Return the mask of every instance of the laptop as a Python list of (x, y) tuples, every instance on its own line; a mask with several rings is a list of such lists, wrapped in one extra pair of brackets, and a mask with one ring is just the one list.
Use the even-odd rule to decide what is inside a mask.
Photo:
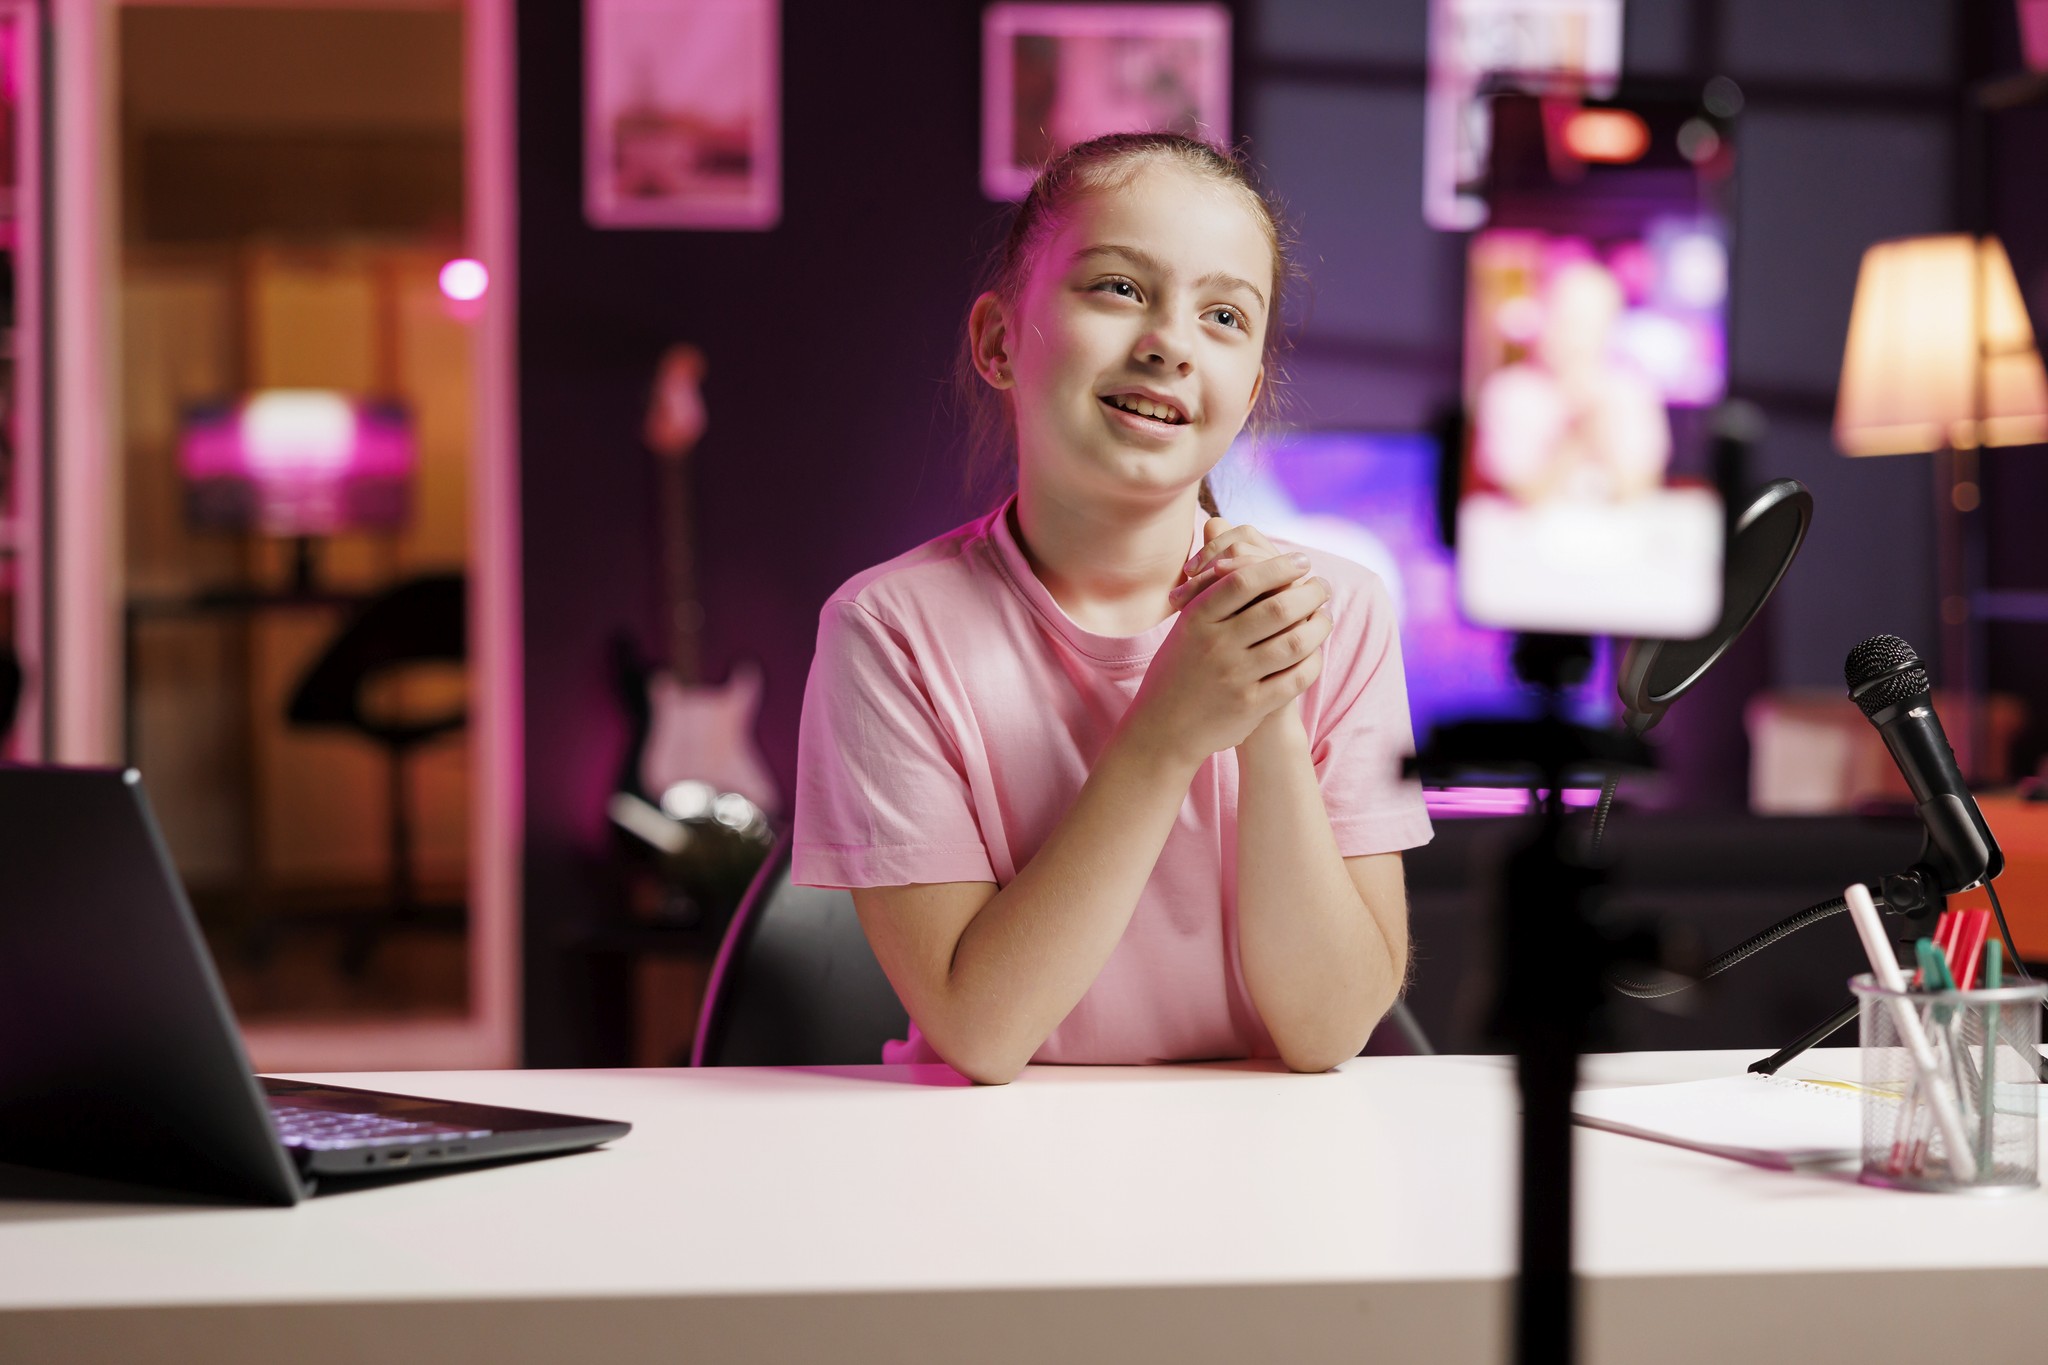
[(627, 1134), (627, 1123), (255, 1077), (214, 966), (135, 770), (0, 765), (0, 1160), (247, 1202), (292, 1205), (323, 1187), (406, 1171), (439, 1172), (481, 1162), (590, 1148)]

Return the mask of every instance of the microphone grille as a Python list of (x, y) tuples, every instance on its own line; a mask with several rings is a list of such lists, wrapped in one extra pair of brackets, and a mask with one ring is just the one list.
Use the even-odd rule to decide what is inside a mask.
[(1845, 662), (1844, 673), (1852, 697), (1866, 716), (1871, 717), (1908, 697), (1931, 690), (1931, 680), (1912, 646), (1898, 636), (1879, 635), (1868, 638), (1851, 650)]

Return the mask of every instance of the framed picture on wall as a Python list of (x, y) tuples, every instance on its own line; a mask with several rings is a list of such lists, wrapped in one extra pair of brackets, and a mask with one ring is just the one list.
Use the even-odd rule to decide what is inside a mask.
[(996, 3), (984, 15), (982, 180), (985, 192), (994, 199), (1022, 200), (1041, 165), (1064, 148), (1100, 135), (1126, 131), (1174, 131), (1226, 144), (1230, 137), (1230, 19), (1221, 4), (1108, 5)]
[(1547, 93), (1609, 95), (1621, 75), (1623, 0), (1431, 0), (1428, 85), (1425, 105), (1424, 218), (1431, 226), (1444, 230), (1470, 230), (1486, 222), (1485, 201), (1469, 188), (1484, 172), (1489, 148), (1491, 113), (1481, 92), (1491, 78), (1503, 78), (1512, 88)]
[(769, 229), (780, 217), (779, 0), (585, 0), (585, 209), (593, 226), (612, 228)]

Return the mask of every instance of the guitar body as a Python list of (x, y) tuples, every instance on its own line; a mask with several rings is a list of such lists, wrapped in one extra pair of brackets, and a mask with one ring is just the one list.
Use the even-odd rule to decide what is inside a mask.
[(637, 768), (641, 788), (653, 801), (677, 781), (696, 780), (745, 796), (766, 814), (781, 810), (780, 791), (753, 741), (762, 691), (760, 667), (749, 661), (738, 664), (723, 686), (686, 685), (667, 669), (653, 674), (647, 682), (648, 730)]

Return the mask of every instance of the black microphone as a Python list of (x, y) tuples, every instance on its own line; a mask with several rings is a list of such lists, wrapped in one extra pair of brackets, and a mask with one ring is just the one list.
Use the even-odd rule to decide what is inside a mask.
[(1929, 840), (1923, 859), (1943, 895), (1973, 889), (2002, 873), (2004, 857), (1965, 783), (1931, 701), (1929, 676), (1912, 647), (1900, 637), (1879, 634), (1864, 641), (1850, 652), (1843, 667), (1850, 697), (1879, 731), (1909, 786)]

